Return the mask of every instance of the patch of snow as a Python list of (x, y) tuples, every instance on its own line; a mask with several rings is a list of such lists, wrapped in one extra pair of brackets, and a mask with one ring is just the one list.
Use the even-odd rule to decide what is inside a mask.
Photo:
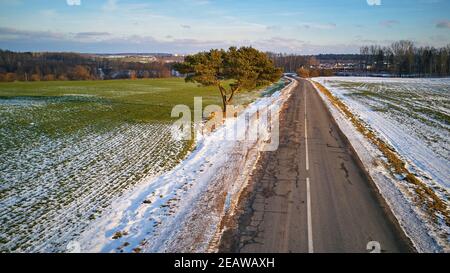
[[(236, 201), (257, 159), (258, 150), (266, 144), (271, 135), (266, 135), (256, 139), (239, 138), (263, 125), (256, 117), (261, 114), (261, 110), (277, 112), (289, 96), (295, 82), (291, 82), (288, 86), (268, 97), (261, 98), (252, 103), (236, 118), (226, 120), (224, 125), (208, 135), (200, 136), (196, 139), (196, 148), (185, 160), (172, 170), (157, 177), (151, 177), (113, 202), (112, 206), (79, 237), (82, 252), (204, 252), (209, 250), (209, 244), (215, 235), (218, 226), (223, 216)], [(224, 140), (224, 136), (231, 133), (239, 135), (235, 140)], [(244, 119), (248, 120), (248, 126), (239, 126)]]
[[(444, 101), (450, 101), (450, 79), (400, 79), (396, 78), (388, 79), (357, 78), (333, 77), (331, 78), (317, 78), (318, 82), (322, 84), (336, 96), (342, 100), (357, 115), (387, 143), (397, 151), (407, 162), (411, 170), (426, 178), (432, 178), (425, 181), (432, 187), (438, 185), (449, 191), (450, 187), (450, 174), (449, 170), (450, 164), (450, 124), (434, 120), (434, 115), (425, 113), (431, 109), (434, 113), (445, 114), (445, 110), (441, 111), (433, 104), (443, 101), (443, 106), (450, 110)], [(354, 82), (362, 85), (349, 90), (343, 83)], [(358, 96), (358, 92), (372, 91), (374, 95)], [(375, 104), (385, 108), (381, 111), (372, 110)], [(371, 86), (367, 86), (370, 82)]]
[[(442, 222), (438, 227), (427, 218), (414, 202), (408, 192), (407, 185), (397, 177), (393, 176), (380, 162), (381, 152), (360, 133), (356, 129), (351, 122), (343, 113), (331, 104), (327, 97), (317, 90), (339, 126), (350, 142), (371, 177), (375, 183), (379, 191), (386, 201), (405, 233), (411, 240), (418, 252), (438, 252), (449, 251), (449, 243), (448, 238), (442, 238), (442, 234), (449, 234), (449, 228)], [(433, 153), (425, 145), (408, 133), (401, 124), (397, 124), (394, 120), (379, 114), (361, 103), (354, 100), (348, 95), (352, 91), (331, 85), (331, 81), (350, 81), (367, 83), (385, 81), (386, 79), (358, 78), (346, 78), (332, 77), (330, 78), (315, 78), (314, 80), (322, 84), (336, 96), (342, 100), (357, 115), (373, 129), (385, 140), (399, 151), (401, 156), (413, 156), (417, 160), (423, 160), (424, 164), (419, 164), (416, 168), (430, 166), (425, 170), (433, 177), (442, 174), (445, 178), (442, 184), (448, 188), (448, 161), (442, 165), (439, 160), (432, 159)], [(391, 82), (410, 83), (424, 83), (420, 79), (387, 79)], [(441, 84), (447, 80), (431, 80), (430, 84)], [(436, 167), (439, 172), (434, 172)]]
[[(114, 198), (141, 181), (141, 177), (158, 175), (178, 165), (177, 155), (187, 146), (184, 141), (171, 140), (171, 125), (167, 123), (153, 123), (151, 124), (125, 124), (105, 133), (89, 132), (85, 134), (79, 133), (56, 139), (40, 135), (36, 143), (30, 143), (26, 146), (10, 147), (0, 144), (0, 195), (0, 218), (2, 222), (0, 229), (0, 238), (6, 243), (0, 243), (0, 252), (60, 252), (65, 251), (67, 243), (72, 240), (88, 225), (92, 218), (98, 217)], [(0, 139), (9, 140), (5, 137), (18, 137), (0, 126)]]

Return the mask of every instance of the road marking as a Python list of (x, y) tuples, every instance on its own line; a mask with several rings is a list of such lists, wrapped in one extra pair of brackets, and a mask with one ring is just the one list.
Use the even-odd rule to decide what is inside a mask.
[(305, 117), (305, 119), (307, 114), (306, 107), (306, 90), (304, 90), (304, 105)]
[[(313, 242), (312, 223), (311, 204), (310, 183), (310, 179), (308, 176), (306, 179), (307, 201), (307, 218), (308, 240), (308, 250), (309, 254), (314, 252)], [(309, 168), (309, 158), (308, 137), (307, 128), (308, 124), (307, 124), (306, 93), (306, 88), (304, 91), (304, 100), (305, 122), (305, 146), (306, 154), (305, 152), (306, 158), (306, 169), (308, 172)]]
[(309, 168), (309, 151), (308, 144), (307, 127), (307, 120), (305, 116), (305, 142), (306, 158), (306, 169), (308, 172)]
[(306, 158), (306, 169), (308, 172), (309, 168), (309, 155), (308, 142), (307, 125), (308, 127), (307, 120), (306, 102), (306, 89), (304, 92), (304, 102), (305, 120), (305, 140)]
[(308, 235), (308, 252), (310, 253), (314, 253), (313, 241), (312, 226), (311, 204), (310, 187), (310, 181), (309, 177), (306, 178), (307, 194), (307, 215)]

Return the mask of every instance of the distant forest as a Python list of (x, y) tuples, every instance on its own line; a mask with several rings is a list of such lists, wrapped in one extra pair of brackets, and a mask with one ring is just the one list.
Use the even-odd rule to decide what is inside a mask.
[(376, 45), (364, 46), (360, 49), (360, 54), (321, 54), (313, 56), (306, 56), (279, 54), (269, 53), (270, 57), (278, 67), (282, 67), (287, 72), (296, 72), (301, 68), (311, 76), (326, 76), (340, 72), (346, 72), (353, 75), (379, 75), (384, 74), (392, 76), (407, 77), (439, 77), (450, 76), (450, 45), (441, 48), (429, 47), (419, 47), (410, 41), (399, 41), (384, 47)]
[(392, 43), (390, 46), (384, 47), (375, 45), (362, 47), (360, 51), (362, 67), (365, 72), (384, 73), (392, 74), (398, 76), (414, 76), (418, 77), (441, 76), (450, 76), (450, 45), (440, 48), (428, 47), (417, 47), (412, 41), (400, 41)]
[[(377, 45), (365, 46), (360, 49), (360, 54), (323, 54), (312, 56), (294, 55), (267, 53), (276, 66), (281, 68), (286, 72), (296, 72), (300, 71), (305, 75), (310, 77), (319, 76), (329, 76), (342, 73), (350, 75), (385, 75), (405, 77), (439, 77), (450, 76), (450, 45), (441, 48), (427, 47), (419, 47), (410, 41), (399, 41), (383, 47)], [(172, 61), (180, 61), (176, 58), (168, 62), (167, 59), (155, 58), (142, 62), (132, 58), (110, 58), (100, 55), (92, 55), (73, 53), (36, 53), (26, 52), (22, 53), (0, 50), (0, 81), (10, 82), (17, 81), (83, 80), (116, 79), (158, 78), (178, 75), (172, 71)]]
[(29, 52), (19, 53), (8, 51), (0, 50), (0, 81), (41, 81), (64, 80), (96, 80), (100, 79), (139, 78), (158, 78), (171, 76), (171, 64), (159, 61), (155, 61), (146, 63), (134, 62), (125, 62), (118, 59), (109, 59), (101, 57), (72, 53), (33, 53)]
[[(334, 73), (333, 69), (329, 68), (320, 68), (320, 57), (325, 56), (325, 55), (309, 56), (295, 55), (282, 54), (268, 53), (270, 59), (274, 62), (275, 66), (282, 68), (286, 72), (295, 72), (302, 68), (306, 69), (311, 70), (311, 76), (332, 76)], [(355, 56), (351, 55), (342, 54), (344, 55), (336, 54), (337, 55), (331, 54), (326, 56), (333, 60), (337, 62), (342, 59), (346, 59), (350, 56)]]

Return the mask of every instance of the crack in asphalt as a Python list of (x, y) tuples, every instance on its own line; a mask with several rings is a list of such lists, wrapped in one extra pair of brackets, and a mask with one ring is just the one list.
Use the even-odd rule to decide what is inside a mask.
[[(299, 182), (305, 180), (300, 178), (300, 158), (298, 155), (303, 147), (301, 139), (303, 126), (301, 122), (296, 119), (300, 115), (301, 107), (290, 107), (285, 113), (285, 118), (281, 119), (281, 123), (287, 123), (280, 126), (282, 129), (280, 143), (278, 150), (274, 152), (267, 153), (264, 162), (264, 170), (262, 176), (255, 184), (255, 190), (253, 195), (248, 202), (248, 212), (241, 222), (239, 240), (239, 252), (251, 244), (261, 244), (264, 239), (264, 229), (261, 224), (263, 223), (267, 213), (274, 213), (286, 215), (289, 214), (288, 210), (293, 201), (288, 199), (292, 193), (292, 187), (299, 188)], [(267, 207), (270, 198), (280, 198), (288, 201), (281, 210), (274, 210)], [(297, 103), (300, 98), (298, 94), (293, 94), (287, 104)], [(300, 202), (305, 205), (305, 200)], [(295, 108), (295, 112), (290, 110)]]

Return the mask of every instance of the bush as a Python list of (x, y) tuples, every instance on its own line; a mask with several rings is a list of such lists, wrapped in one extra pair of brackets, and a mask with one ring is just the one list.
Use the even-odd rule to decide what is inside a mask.
[(9, 82), (13, 82), (17, 80), (17, 75), (14, 73), (6, 73), (4, 80), (5, 81)]
[(55, 79), (55, 75), (51, 74), (47, 74), (49, 75), (45, 75), (43, 78), (44, 81), (54, 81)]
[(297, 72), (298, 76), (302, 77), (303, 78), (309, 78), (310, 76), (310, 72), (309, 70), (302, 67), (298, 69)]
[(31, 77), (31, 81), (40, 81), (41, 79), (39, 74), (33, 74)]

